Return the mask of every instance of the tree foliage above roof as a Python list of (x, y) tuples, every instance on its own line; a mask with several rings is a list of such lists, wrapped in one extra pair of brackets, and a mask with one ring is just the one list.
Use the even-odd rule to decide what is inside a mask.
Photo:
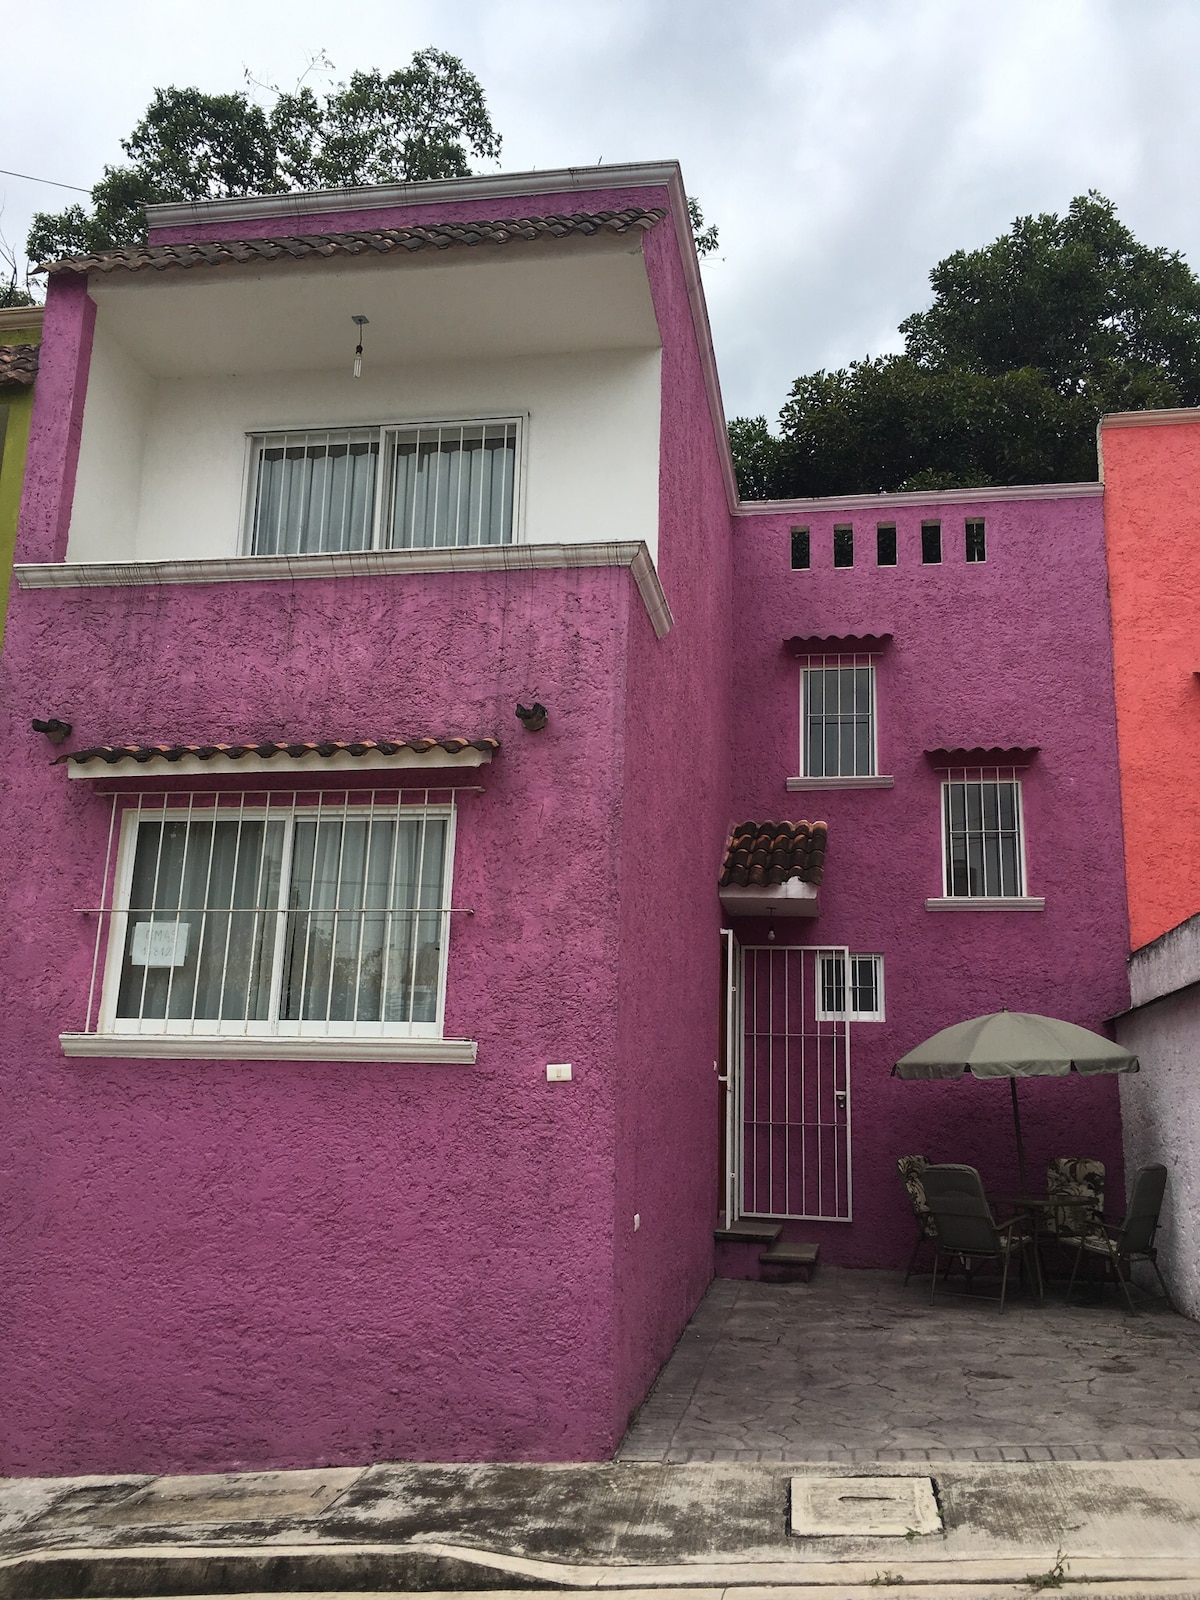
[(1073, 200), (1066, 214), (1019, 217), (1007, 233), (985, 247), (949, 255), (932, 270), (933, 305), (901, 322), (905, 352), (796, 378), (774, 433), (762, 417), (734, 419), (729, 428), (742, 498), (765, 498), (1090, 479), (1096, 475), (1095, 426), (1104, 412), (1200, 404), (1200, 282), (1179, 253), (1143, 246), (1117, 217), (1113, 203), (1094, 192)]
[(29, 259), (37, 261), (140, 243), (145, 239), (144, 208), (147, 204), (469, 175), (469, 158), (495, 158), (502, 144), (492, 125), (479, 80), (454, 56), (432, 48), (416, 52), (409, 66), (386, 75), (376, 69), (356, 72), (321, 98), (308, 86), (275, 93), (274, 103), (266, 109), (244, 92), (212, 96), (194, 88), (161, 88), (123, 146), (130, 164), (108, 168), (93, 189), (91, 210), (79, 205), (35, 216), (26, 246)]

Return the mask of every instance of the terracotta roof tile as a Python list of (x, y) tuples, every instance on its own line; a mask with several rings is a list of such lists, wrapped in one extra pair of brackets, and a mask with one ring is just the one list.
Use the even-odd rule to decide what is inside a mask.
[(0, 386), (18, 385), (26, 387), (33, 385), (38, 370), (40, 346), (36, 344), (20, 344), (6, 345), (0, 344)]
[(720, 879), (721, 885), (770, 887), (795, 878), (818, 886), (822, 880), (828, 830), (825, 822), (746, 822), (736, 826), (730, 836)]
[(1039, 745), (1018, 747), (951, 747), (927, 748), (924, 752), (929, 763), (936, 768), (1012, 767), (1029, 765), (1039, 752)]
[(784, 640), (785, 647), (795, 656), (815, 654), (871, 654), (881, 652), (892, 640), (892, 633), (877, 634), (813, 636), (796, 636)]
[(622, 210), (491, 221), (453, 222), (340, 233), (297, 235), (245, 240), (147, 245), (82, 255), (42, 264), (38, 272), (85, 274), (254, 263), (284, 259), (318, 259), (371, 254), (413, 253), (421, 250), (614, 234), (650, 230), (668, 214), (663, 208), (630, 207)]
[(268, 759), (278, 756), (295, 759), (315, 754), (324, 757), (346, 754), (356, 757), (374, 753), (389, 756), (408, 750), (421, 755), (438, 747), (450, 755), (474, 748), (492, 755), (500, 749), (499, 741), (493, 738), (446, 737), (385, 740), (298, 742), (272, 742), (245, 744), (100, 745), (64, 753), (58, 757), (55, 764), (100, 760), (112, 765), (128, 761), (143, 764), (150, 762), (176, 762), (186, 756), (207, 760), (219, 756), (234, 760), (250, 755)]

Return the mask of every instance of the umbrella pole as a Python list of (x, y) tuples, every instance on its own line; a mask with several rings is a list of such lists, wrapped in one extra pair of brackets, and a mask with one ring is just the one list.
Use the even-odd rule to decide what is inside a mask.
[(1014, 1076), (1010, 1081), (1014, 1123), (1018, 1158), (1020, 1189), (1022, 1194), (1026, 1193), (1026, 1174), (1017, 1085), (1017, 1081)]

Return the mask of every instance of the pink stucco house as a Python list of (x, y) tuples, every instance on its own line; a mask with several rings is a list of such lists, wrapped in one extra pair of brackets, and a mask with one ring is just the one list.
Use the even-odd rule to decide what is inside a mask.
[[(403, 1458), (595, 1459), (610, 1453), (715, 1271), (753, 1272), (765, 1221), (845, 1264), (902, 1264), (912, 1239), (893, 1163), (916, 1149), (1011, 1180), (1007, 1098), (984, 1085), (900, 1085), (887, 1076), (896, 1055), (947, 1021), (1007, 1004), (1096, 1024), (1126, 1004), (1126, 928), (1100, 491), (1096, 485), (756, 506), (738, 504), (685, 195), (674, 164), (548, 173), (154, 209), (149, 246), (53, 268), (0, 686), (6, 823), (0, 1050), (9, 1156), (4, 1176), (6, 1405), (0, 1471), (29, 1473), (263, 1467)], [(1031, 1155), (1100, 1154), (1119, 1183), (1120, 1123), (1112, 1085), (1048, 1082), (1031, 1087)], [(32, 721), (71, 727), (53, 744)]]

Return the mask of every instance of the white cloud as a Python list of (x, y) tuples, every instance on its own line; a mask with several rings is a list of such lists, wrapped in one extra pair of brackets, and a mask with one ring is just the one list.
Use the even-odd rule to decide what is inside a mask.
[[(1139, 238), (1177, 248), (1200, 264), (1200, 221), (1191, 202), (1200, 113), (1192, 87), (1200, 44), (1200, 8), (1185, 0), (1135, 8), (1119, 0), (749, 0), (575, 0), (348, 0), (334, 12), (312, 0), (209, 0), (199, 14), (190, 2), (60, 0), (52, 29), (29, 8), (6, 23), (6, 57), (38, 66), (7, 77), (2, 166), (86, 185), (99, 175), (159, 84), (195, 82), (208, 91), (241, 87), (243, 68), (280, 82), (294, 81), (312, 52), (324, 48), (340, 70), (400, 64), (426, 43), (459, 53), (484, 82), (509, 169), (679, 157), (689, 187), (721, 230), (721, 255), (704, 269), (725, 396), (731, 412), (776, 412), (796, 374), (896, 345), (896, 322), (928, 300), (928, 269), (949, 250), (990, 240), (1019, 213), (1064, 207), (1073, 195), (1095, 186), (1111, 196)], [(56, 209), (71, 196), (0, 177), (4, 233), (19, 242), (34, 208)]]

